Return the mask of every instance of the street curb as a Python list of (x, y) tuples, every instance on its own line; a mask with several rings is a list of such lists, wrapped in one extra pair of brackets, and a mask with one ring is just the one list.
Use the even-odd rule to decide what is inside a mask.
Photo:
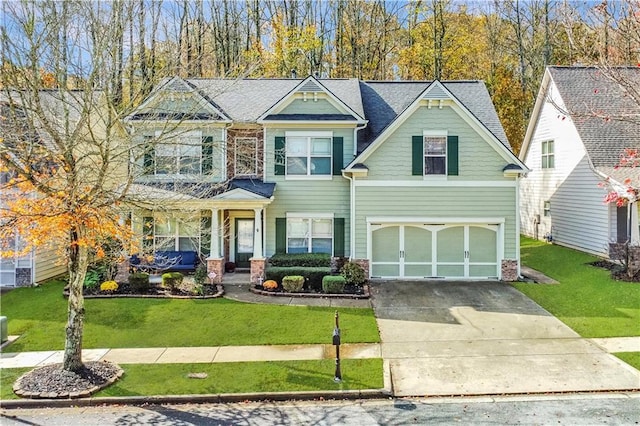
[(196, 403), (228, 403), (266, 401), (313, 400), (347, 400), (391, 398), (392, 394), (386, 389), (366, 389), (364, 390), (330, 391), (279, 392), (220, 394), (186, 395), (133, 396), (129, 397), (102, 397), (79, 399), (36, 399), (0, 400), (0, 409), (17, 409), (85, 407), (90, 406), (113, 405), (179, 404)]

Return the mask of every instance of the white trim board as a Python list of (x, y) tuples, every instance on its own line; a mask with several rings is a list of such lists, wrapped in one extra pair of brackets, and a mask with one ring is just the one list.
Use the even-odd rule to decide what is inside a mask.
[(516, 187), (517, 185), (515, 180), (503, 181), (473, 181), (445, 180), (440, 179), (434, 180), (430, 179), (418, 180), (360, 180), (356, 179), (353, 184), (357, 187)]

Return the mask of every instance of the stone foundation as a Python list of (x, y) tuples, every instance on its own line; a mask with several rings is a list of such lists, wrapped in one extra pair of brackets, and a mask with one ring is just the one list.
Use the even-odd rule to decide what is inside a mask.
[[(221, 284), (222, 282), (224, 271), (224, 258), (207, 258), (207, 271), (209, 275), (211, 285), (212, 284)], [(213, 278), (211, 278), (212, 273), (215, 274)]]
[(115, 281), (119, 283), (123, 283), (128, 282), (130, 270), (130, 264), (129, 259), (127, 259), (117, 265), (117, 272), (115, 277)]
[(506, 260), (502, 260), (501, 269), (501, 277), (502, 281), (510, 282), (517, 281), (518, 277), (518, 261), (516, 260), (504, 259)]
[(266, 258), (251, 258), (250, 260), (251, 264), (250, 277), (251, 284), (261, 284), (265, 279)]
[(351, 259), (350, 261), (359, 265), (363, 268), (365, 275), (367, 281), (370, 277), (369, 266), (369, 260), (367, 259)]

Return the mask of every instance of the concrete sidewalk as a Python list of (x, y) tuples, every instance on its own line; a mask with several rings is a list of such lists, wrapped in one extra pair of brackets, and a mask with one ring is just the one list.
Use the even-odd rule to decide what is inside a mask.
[[(335, 347), (331, 345), (316, 344), (312, 345), (239, 346), (197, 347), (137, 348), (97, 349), (83, 349), (83, 360), (87, 362), (92, 361), (106, 360), (121, 364), (197, 363), (253, 362), (333, 359), (335, 355)], [(37, 352), (0, 353), (0, 368), (21, 368), (41, 366), (50, 364), (61, 363), (63, 359), (63, 351), (41, 351)], [(380, 344), (343, 344), (340, 348), (341, 359), (355, 359), (378, 358), (382, 357)]]

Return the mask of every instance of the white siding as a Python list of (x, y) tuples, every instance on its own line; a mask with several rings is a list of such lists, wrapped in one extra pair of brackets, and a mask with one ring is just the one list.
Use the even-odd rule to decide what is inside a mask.
[(36, 251), (35, 260), (35, 282), (39, 283), (66, 273), (66, 266), (61, 262), (59, 257), (56, 254), (54, 250), (48, 249), (40, 249)]
[[(524, 162), (532, 171), (521, 182), (520, 206), (521, 232), (526, 235), (541, 238), (550, 233), (555, 243), (606, 256), (610, 236), (609, 207), (603, 204), (604, 190), (598, 187), (600, 180), (590, 167), (584, 146), (571, 119), (563, 113), (548, 100), (541, 108), (528, 150), (525, 155)], [(541, 149), (542, 141), (554, 140), (555, 167), (551, 169), (541, 169)], [(551, 201), (551, 217), (544, 217), (544, 201)], [(555, 104), (563, 108), (562, 100), (556, 95), (552, 95)], [(539, 226), (534, 225), (538, 214), (540, 219)], [(555, 94), (555, 89), (549, 92)]]

